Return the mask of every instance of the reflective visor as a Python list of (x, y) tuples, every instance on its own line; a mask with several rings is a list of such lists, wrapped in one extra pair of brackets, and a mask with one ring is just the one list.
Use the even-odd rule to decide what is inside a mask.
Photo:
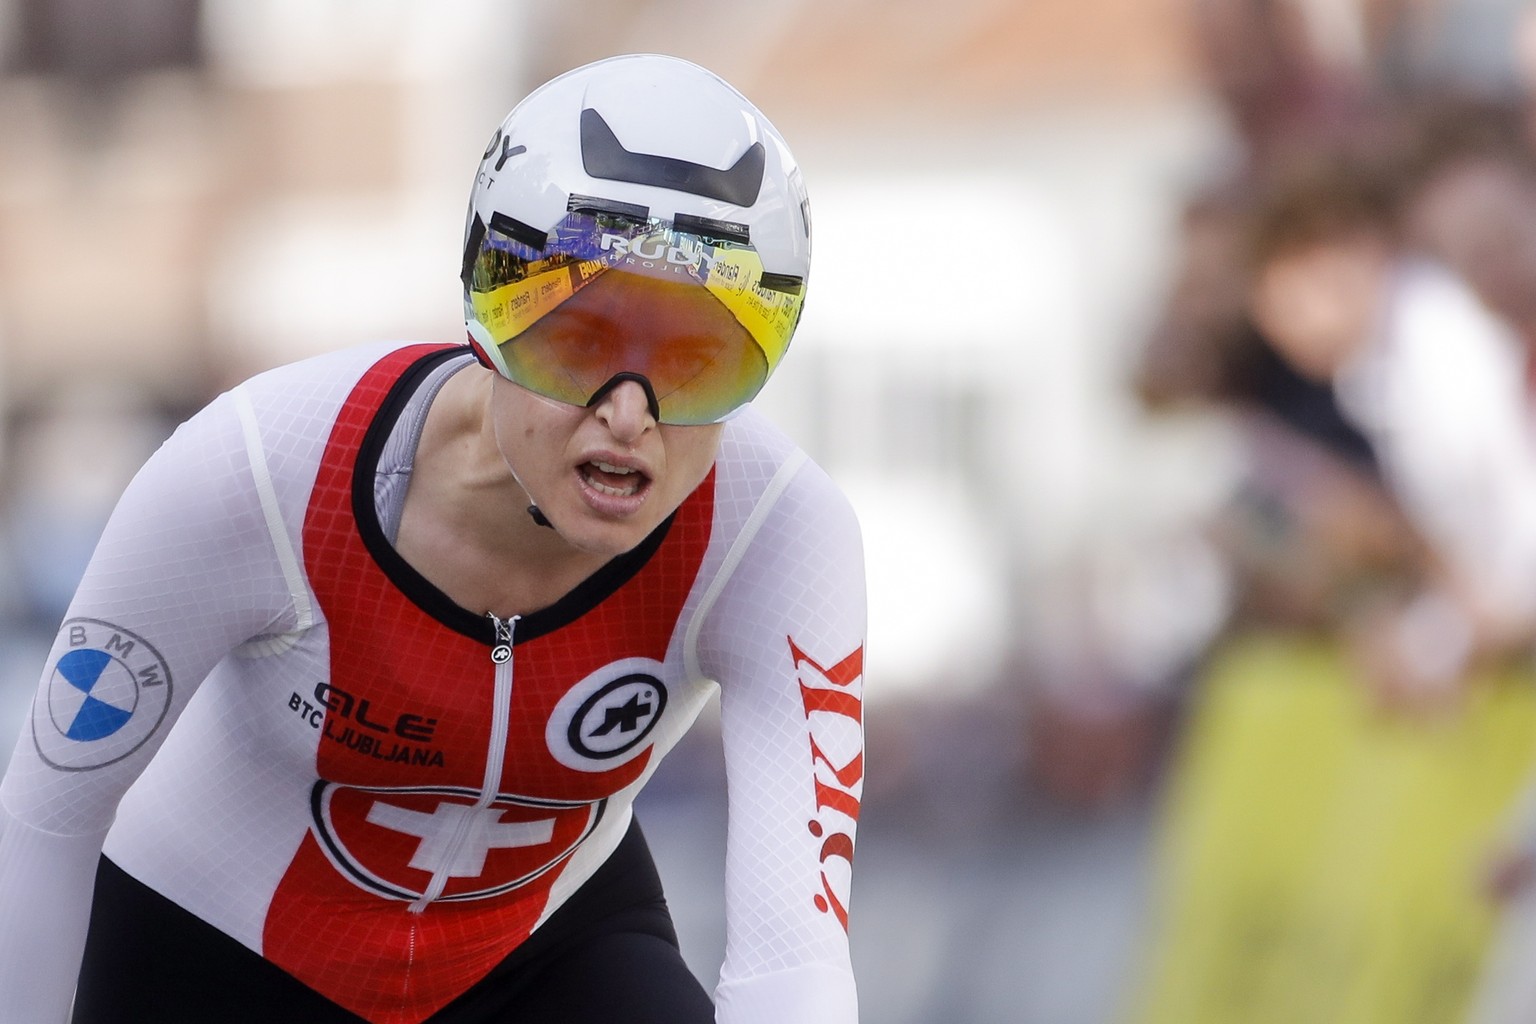
[(802, 279), (766, 274), (743, 225), (678, 216), (674, 221), (578, 208), (547, 234), (497, 216), (466, 255), (466, 320), (476, 341), (504, 376), (541, 395), (575, 405), (588, 405), (617, 374), (639, 374), (650, 382), (661, 423), (702, 424), (720, 421), (756, 395), (786, 351), (803, 303)]

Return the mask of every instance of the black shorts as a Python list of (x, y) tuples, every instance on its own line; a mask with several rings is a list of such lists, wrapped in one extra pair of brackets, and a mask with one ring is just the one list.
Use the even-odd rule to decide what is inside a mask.
[[(438, 1024), (714, 1024), (710, 999), (682, 959), (656, 868), (639, 827), (635, 823), (606, 863), (541, 927), (477, 984), (427, 1020)], [(73, 1019), (75, 1024), (355, 1024), (362, 1020), (132, 877), (102, 857)]]

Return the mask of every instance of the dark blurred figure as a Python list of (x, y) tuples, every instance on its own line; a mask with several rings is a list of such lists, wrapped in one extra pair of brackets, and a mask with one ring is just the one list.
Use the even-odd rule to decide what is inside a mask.
[[(1324, 46), (1313, 8), (1296, 0), (1193, 0), (1195, 42), (1206, 72), (1206, 81), (1225, 109), (1243, 148), (1248, 169), (1261, 169), (1299, 140), (1314, 141), (1320, 138), (1346, 138), (1372, 122), (1381, 101), (1372, 58), (1361, 38), (1356, 46)], [(1339, 0), (1338, 11), (1346, 17), (1350, 3)]]
[[(1333, 371), (1376, 327), (1389, 268), (1397, 253), (1392, 176), (1378, 167), (1334, 174), (1318, 164), (1283, 176), (1271, 168), (1271, 181), (1193, 205), (1186, 216), (1187, 259), (1158, 330), (1151, 339), (1136, 382), (1143, 400), (1154, 411), (1189, 406), (1221, 411), (1240, 436), (1245, 468), (1233, 500), (1212, 528), (1212, 536), (1233, 577), (1234, 603), (1228, 629), (1271, 628), (1331, 631), (1367, 616), (1409, 589), (1427, 561), (1424, 546), (1383, 478), (1377, 445), (1342, 407), (1334, 386)], [(1269, 288), (1258, 288), (1262, 265)]]
[(200, 0), (15, 0), (14, 29), (2, 68), (9, 74), (45, 76), (69, 85), (71, 124), (87, 140), (111, 128), (123, 84), (147, 73), (171, 70), (200, 70), (204, 64)]
[(96, 0), (17, 0), (10, 70), (21, 73), (58, 76), (74, 80), (104, 97), (116, 83), (142, 73), (171, 68), (196, 68), (203, 62), (200, 28), (201, 0), (115, 0), (107, 4)]

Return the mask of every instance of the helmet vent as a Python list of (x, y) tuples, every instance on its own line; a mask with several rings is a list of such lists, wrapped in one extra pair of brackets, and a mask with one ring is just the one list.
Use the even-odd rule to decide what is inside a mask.
[(548, 242), (548, 233), (500, 212), (493, 212), (489, 222), (489, 228), (534, 250), (543, 250)]
[(721, 170), (677, 158), (631, 152), (624, 148), (611, 128), (596, 110), (588, 107), (582, 111), (580, 123), (583, 166), (587, 174), (595, 178), (670, 189), (746, 207), (755, 203), (762, 185), (766, 160), (765, 150), (760, 142), (749, 147), (732, 167)]
[(673, 218), (673, 226), (678, 230), (714, 239), (744, 245), (750, 245), (750, 231), (748, 225), (681, 213), (676, 213)]
[(649, 218), (650, 210), (645, 205), (627, 203), (600, 197), (573, 194), (568, 198), (567, 211), (609, 215), (643, 223)]
[(792, 295), (798, 295), (802, 292), (804, 285), (804, 277), (797, 275), (789, 275), (764, 272), (759, 282), (762, 288)]

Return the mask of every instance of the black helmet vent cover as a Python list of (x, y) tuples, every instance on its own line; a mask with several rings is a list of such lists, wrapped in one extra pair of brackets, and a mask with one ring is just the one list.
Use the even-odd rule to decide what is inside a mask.
[(722, 170), (676, 158), (631, 152), (625, 149), (607, 123), (595, 109), (587, 108), (582, 111), (580, 124), (583, 167), (587, 174), (595, 178), (666, 188), (746, 207), (755, 204), (763, 182), (766, 159), (764, 147), (760, 142), (749, 147), (732, 167)]

